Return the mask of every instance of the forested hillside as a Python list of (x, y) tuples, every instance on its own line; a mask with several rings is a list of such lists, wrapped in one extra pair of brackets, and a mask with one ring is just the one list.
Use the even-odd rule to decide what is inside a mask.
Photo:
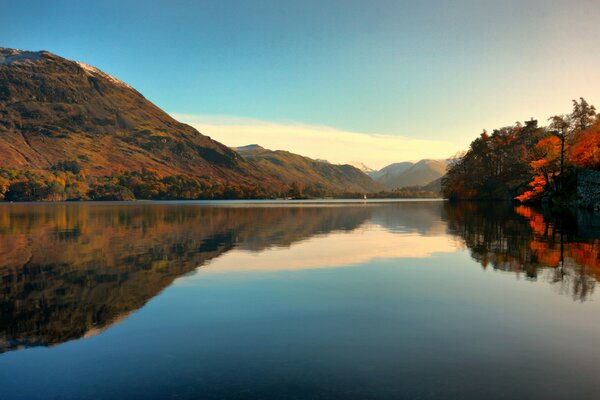
[(547, 126), (541, 126), (536, 119), (493, 130), (491, 134), (485, 131), (471, 143), (469, 150), (461, 157), (452, 160), (447, 173), (442, 182), (443, 196), (452, 199), (476, 199), (481, 200), (516, 199), (523, 202), (552, 201), (558, 203), (572, 200), (575, 193), (577, 171), (581, 169), (600, 170), (600, 116), (596, 113), (596, 109), (581, 97), (579, 101), (573, 99), (573, 107), (569, 114), (552, 116), (548, 120)]

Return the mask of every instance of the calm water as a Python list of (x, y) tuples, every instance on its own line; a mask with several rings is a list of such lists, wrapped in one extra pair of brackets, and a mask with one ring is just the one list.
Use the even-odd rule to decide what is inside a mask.
[(594, 293), (600, 273), (600, 217), (583, 213), (559, 216), (523, 207), (501, 206), (456, 206), (440, 202), (396, 202), (380, 204), (237, 203), (222, 205), (202, 203), (62, 204), (0, 205), (0, 399), (8, 399), (426, 399), (587, 399), (600, 397), (600, 293)]

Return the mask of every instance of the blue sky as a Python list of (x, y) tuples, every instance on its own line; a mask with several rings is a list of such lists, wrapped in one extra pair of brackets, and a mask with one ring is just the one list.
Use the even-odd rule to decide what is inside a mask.
[[(345, 150), (315, 142), (311, 156), (339, 161), (361, 158), (375, 164), (425, 156), (440, 157), (465, 147), (484, 128), (491, 129), (534, 117), (542, 120), (555, 113), (569, 112), (571, 98), (582, 96), (600, 106), (600, 55), (598, 48), (600, 33), (600, 1), (559, 1), (547, 0), (465, 1), (325, 1), (241, 1), (55, 1), (0, 0), (3, 17), (0, 26), (0, 46), (34, 50), (46, 49), (64, 57), (89, 63), (131, 84), (160, 107), (229, 145), (241, 145), (256, 136), (254, 142), (300, 152), (304, 132), (342, 138), (344, 133), (365, 135), (379, 143), (379, 148), (397, 147), (397, 152), (377, 153), (376, 148), (352, 149), (363, 142), (343, 141)], [(297, 134), (290, 133), (274, 142), (278, 125), (283, 133), (297, 128)], [(270, 137), (259, 130), (270, 126)]]

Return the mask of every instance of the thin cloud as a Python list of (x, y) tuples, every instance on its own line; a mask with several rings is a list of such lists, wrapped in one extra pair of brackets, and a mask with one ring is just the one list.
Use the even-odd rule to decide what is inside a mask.
[(360, 161), (373, 168), (380, 168), (395, 162), (428, 158), (437, 159), (446, 158), (460, 150), (457, 145), (446, 141), (414, 139), (396, 135), (346, 131), (332, 127), (294, 123), (278, 123), (237, 117), (183, 114), (173, 113), (172, 117), (194, 127), (204, 134), (231, 147), (253, 144), (258, 144), (268, 149), (289, 151), (316, 159), (324, 159), (334, 163), (344, 163), (355, 160)]

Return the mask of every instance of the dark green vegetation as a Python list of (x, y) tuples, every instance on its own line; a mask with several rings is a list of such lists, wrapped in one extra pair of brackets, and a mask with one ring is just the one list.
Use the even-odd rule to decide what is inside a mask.
[(350, 192), (369, 192), (379, 189), (378, 185), (358, 169), (347, 165), (320, 165), (309, 159), (288, 153), (289, 158), (281, 168), (272, 168), (275, 164), (245, 159), (240, 154), (192, 128), (175, 120), (128, 85), (91, 66), (67, 60), (48, 52), (27, 52), (0, 48), (0, 199), (15, 201), (65, 200), (191, 199), (298, 197), (305, 195), (333, 195)]
[[(494, 130), (490, 135), (485, 130), (477, 139), (472, 142), (468, 151), (464, 155), (453, 160), (442, 182), (444, 196), (451, 199), (472, 199), (483, 200), (516, 199), (525, 202), (552, 202), (556, 204), (571, 204), (582, 201), (578, 197), (578, 171), (587, 170), (600, 170), (600, 118), (594, 107), (581, 98), (579, 101), (573, 100), (573, 108), (570, 114), (550, 117), (548, 127), (539, 126), (536, 119)], [(600, 201), (600, 194), (596, 189), (592, 189), (586, 194), (592, 203)]]

